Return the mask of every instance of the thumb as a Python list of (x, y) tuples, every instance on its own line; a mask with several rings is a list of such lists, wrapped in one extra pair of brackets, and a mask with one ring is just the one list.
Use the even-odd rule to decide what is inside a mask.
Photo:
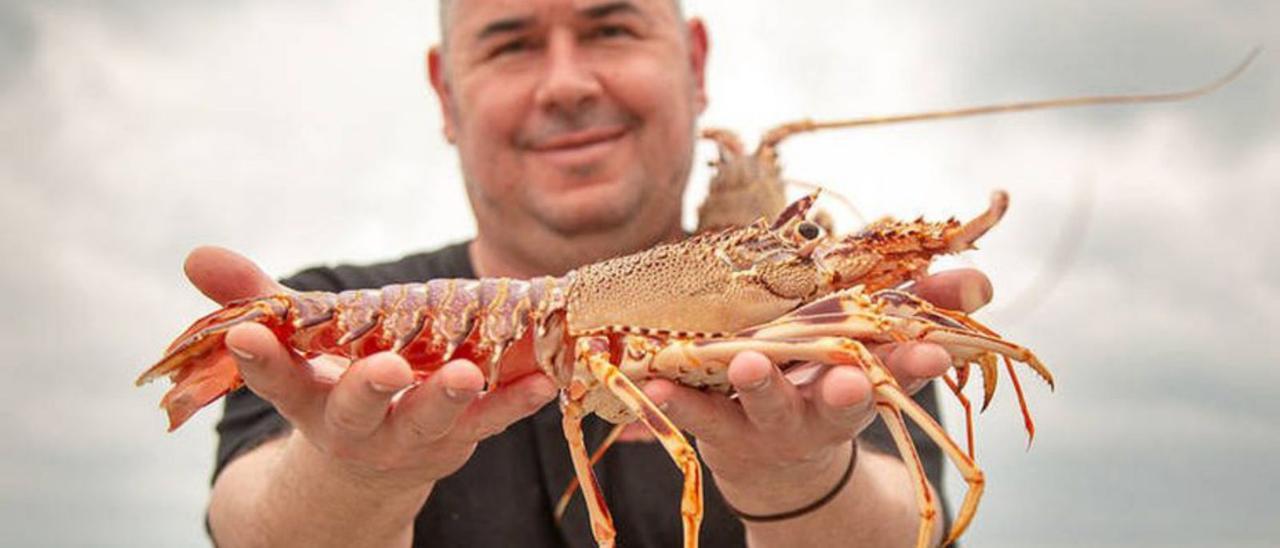
[(230, 250), (214, 246), (201, 246), (191, 251), (184, 263), (185, 274), (195, 287), (208, 297), (220, 304), (239, 299), (257, 297), (281, 292), (285, 289), (277, 283), (250, 260)]

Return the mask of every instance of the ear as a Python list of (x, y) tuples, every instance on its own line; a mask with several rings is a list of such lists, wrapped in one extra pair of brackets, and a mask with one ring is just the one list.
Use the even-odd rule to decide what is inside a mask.
[(443, 132), (447, 141), (455, 144), (456, 134), (456, 121), (454, 116), (455, 110), (451, 93), (445, 74), (444, 60), (438, 46), (434, 46), (426, 53), (426, 68), (429, 81), (434, 90), (439, 102), (444, 123)]
[(689, 19), (687, 23), (687, 35), (689, 50), (689, 62), (694, 77), (695, 91), (695, 101), (697, 105), (697, 112), (701, 113), (705, 110), (708, 100), (705, 87), (705, 70), (707, 57), (709, 50), (709, 38), (704, 23), (697, 17)]

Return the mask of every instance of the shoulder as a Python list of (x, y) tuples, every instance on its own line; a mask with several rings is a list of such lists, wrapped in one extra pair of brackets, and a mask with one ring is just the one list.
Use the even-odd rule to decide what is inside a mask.
[(351, 289), (374, 288), (392, 284), (422, 282), (437, 278), (474, 278), (468, 251), (469, 242), (458, 242), (433, 251), (411, 254), (397, 260), (366, 265), (351, 265), (321, 266), (309, 268), (281, 280), (282, 284), (296, 290), (305, 291), (325, 291), (336, 292)]

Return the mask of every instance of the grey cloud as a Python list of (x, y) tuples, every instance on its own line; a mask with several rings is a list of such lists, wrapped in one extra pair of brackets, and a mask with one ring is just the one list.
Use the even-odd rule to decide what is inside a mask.
[(34, 46), (35, 34), (31, 20), (23, 10), (11, 3), (0, 3), (0, 93), (11, 87), (24, 71)]
[[(0, 296), (15, 313), (0, 322), (6, 379), (0, 386), (4, 438), (23, 441), (0, 448), (0, 545), (205, 545), (201, 519), (210, 467), (212, 411), (170, 437), (155, 406), (163, 386), (133, 390), (131, 380), (188, 321), (210, 308), (181, 278), (181, 255), (196, 243), (221, 242), (256, 255), (275, 274), (316, 262), (367, 260), (465, 236), (470, 220), (422, 204), (462, 204), (453, 152), (438, 141), (439, 118), (422, 88), (419, 55), (431, 32), (429, 8), (414, 0), (379, 5), (377, 13), (348, 4), (86, 1), (0, 4), (0, 41), (22, 52), (0, 97), (0, 224)], [(990, 186), (1013, 186), (1015, 209), (973, 260), (997, 278), (999, 292), (1011, 292), (1035, 274), (1069, 207), (1060, 188), (1082, 172), (1098, 180), (1097, 197), (1072, 267), (1033, 313), (993, 326), (1040, 352), (1062, 381), (1056, 394), (1022, 375), (1041, 433), (1027, 455), (1008, 380), (978, 427), (989, 489), (968, 544), (984, 546), (1071, 546), (1262, 545), (1280, 534), (1268, 513), (1279, 475), (1259, 457), (1280, 451), (1274, 329), (1280, 325), (1280, 271), (1276, 142), (1277, 53), (1269, 49), (1244, 79), (1200, 102), (1158, 107), (1105, 109), (880, 131), (836, 133), (787, 144), (787, 172), (845, 188), (867, 215), (904, 205), (944, 214), (972, 211)], [(791, 118), (875, 112), (879, 109), (953, 104), (1133, 89), (1168, 89), (1198, 83), (1232, 64), (1274, 15), (1269, 3), (1200, 4), (1048, 5), (805, 4), (785, 16), (727, 1), (689, 4), (713, 26), (712, 122), (747, 131)], [(423, 15), (421, 27), (395, 27), (406, 12)], [(84, 34), (58, 32), (68, 22)]]
[(1249, 70), (1229, 87), (1214, 94), (1177, 107), (1167, 106), (1104, 108), (1071, 114), (1069, 119), (1103, 126), (1128, 123), (1149, 109), (1176, 108), (1195, 118), (1202, 131), (1213, 133), (1215, 146), (1237, 146), (1265, 135), (1275, 135), (1274, 119), (1280, 118), (1280, 104), (1268, 99), (1280, 95), (1280, 79), (1277, 75), (1274, 22), (1280, 20), (1280, 7), (1272, 2), (1205, 3), (1185, 2), (1166, 3), (1060, 2), (1021, 4), (1002, 2), (968, 3), (944, 7), (966, 33), (966, 72), (971, 76), (958, 84), (964, 89), (1013, 99), (1080, 94), (1158, 92), (1188, 89), (1211, 81), (1232, 68), (1255, 46), (1270, 46)]

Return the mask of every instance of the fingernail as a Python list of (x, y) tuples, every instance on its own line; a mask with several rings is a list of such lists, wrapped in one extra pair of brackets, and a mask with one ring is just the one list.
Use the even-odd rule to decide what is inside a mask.
[(373, 381), (369, 381), (369, 386), (375, 391), (381, 393), (388, 394), (397, 392), (400, 389), (397, 387)]
[(243, 362), (254, 362), (257, 360), (257, 356), (244, 350), (229, 344), (225, 345), (229, 351)]
[(472, 392), (445, 387), (444, 391), (447, 397), (455, 401), (462, 402), (467, 401), (475, 394)]
[(766, 376), (759, 380), (749, 384), (745, 385), (743, 388), (744, 391), (757, 391), (762, 389), (766, 387), (770, 384), (771, 380), (771, 376), (766, 375)]
[(975, 311), (989, 303), (993, 297), (992, 292), (992, 288), (989, 284), (983, 283), (979, 280), (974, 280), (966, 283), (961, 287), (960, 298), (962, 310), (969, 312)]

